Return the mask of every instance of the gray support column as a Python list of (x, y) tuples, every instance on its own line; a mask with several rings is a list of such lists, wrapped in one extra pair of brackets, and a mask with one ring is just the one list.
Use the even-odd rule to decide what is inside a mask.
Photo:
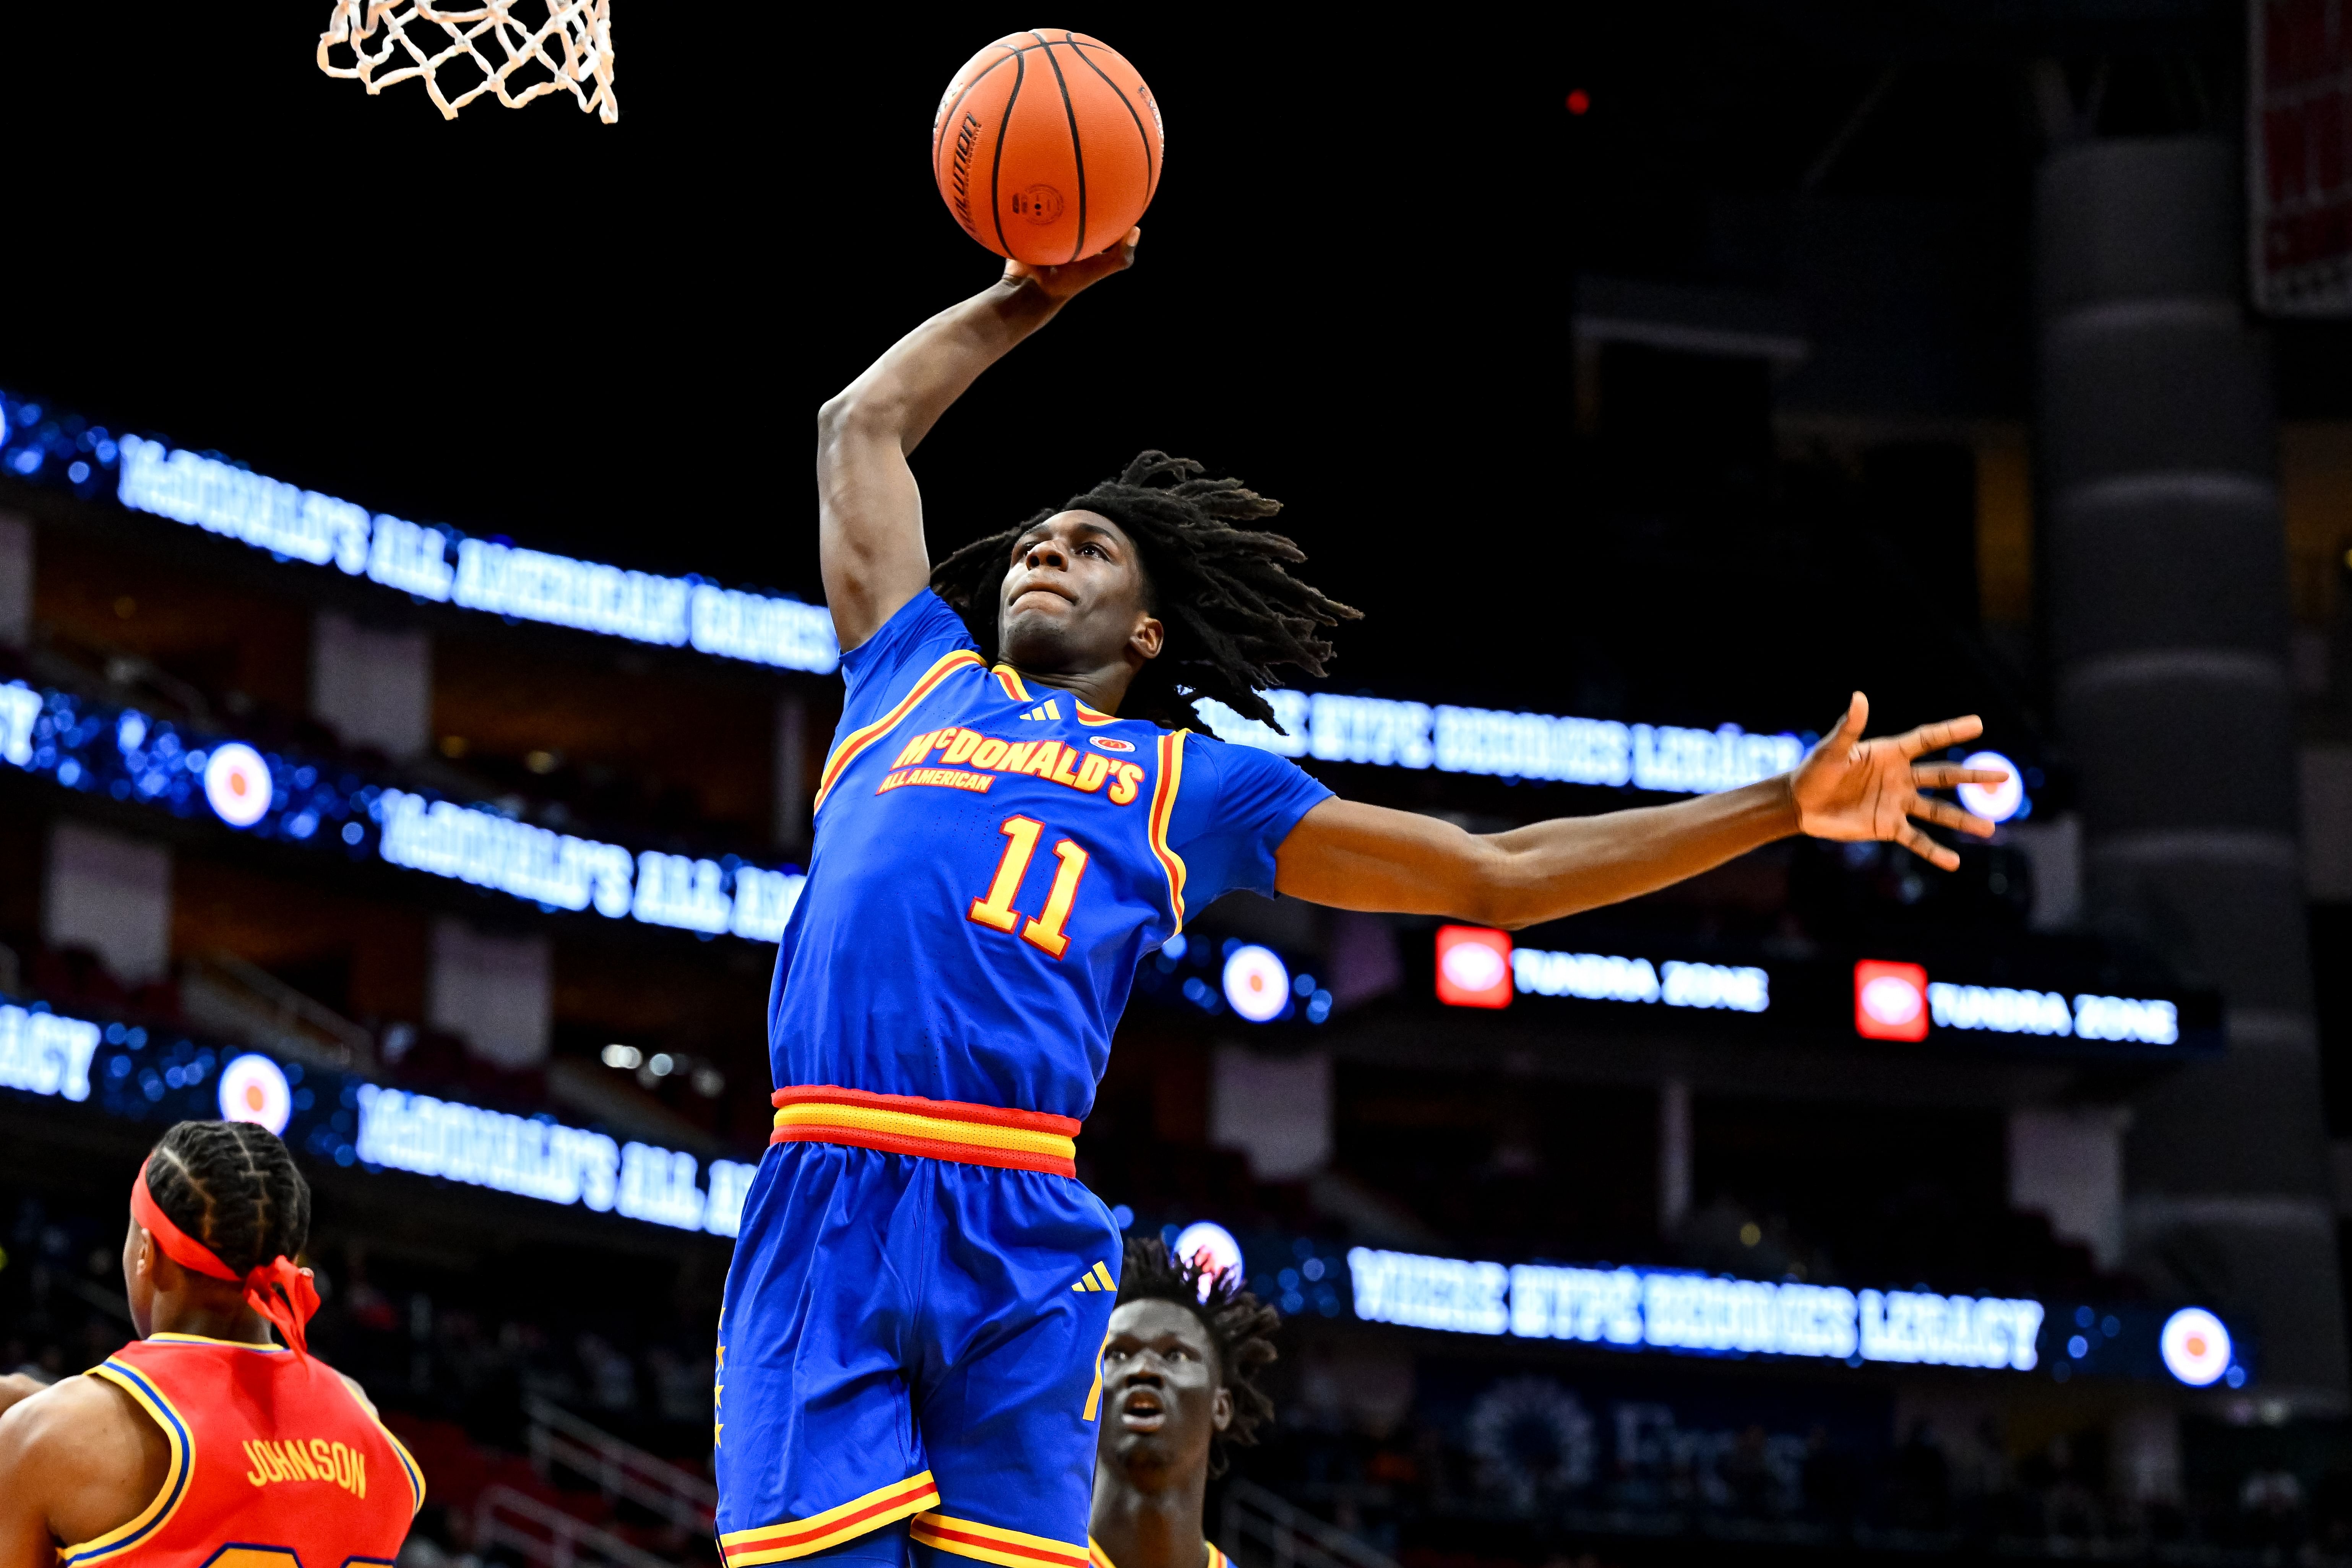
[(1658, 1099), (1658, 1226), (1661, 1236), (1671, 1237), (1678, 1232), (1692, 1205), (1693, 1148), (1690, 1087), (1686, 1079), (1670, 1078), (1660, 1082)]
[(16, 514), (0, 510), (0, 646), (24, 647), (31, 642), (35, 541), (35, 532), (30, 521)]
[(2296, 763), (2286, 657), (2285, 586), (2268, 361), (2240, 305), (2239, 155), (2218, 139), (2189, 137), (2085, 142), (2054, 152), (2039, 174), (2036, 213), (2041, 333), (2039, 442), (2045, 504), (2048, 624), (2059, 729), (2080, 777), (2087, 917), (2161, 948), (2184, 973), (2220, 987), (2227, 1005), (2229, 1057), (2168, 1079), (2140, 1100), (2126, 1145), (2126, 1246), (2131, 1263), (2159, 1289), (2202, 1300), (2260, 1335), (2259, 1393), (2313, 1411), (2345, 1407), (2347, 1363), (2295, 835)]
[(333, 728), (348, 744), (372, 746), (397, 761), (417, 756), (428, 748), (431, 737), (432, 685), (430, 637), (422, 630), (387, 630), (366, 626), (333, 611), (321, 609), (314, 616), (311, 679), (312, 715)]
[(785, 848), (798, 852), (806, 847), (811, 836), (810, 796), (806, 784), (807, 712), (805, 700), (797, 693), (787, 693), (777, 698), (775, 710), (773, 775), (774, 842)]

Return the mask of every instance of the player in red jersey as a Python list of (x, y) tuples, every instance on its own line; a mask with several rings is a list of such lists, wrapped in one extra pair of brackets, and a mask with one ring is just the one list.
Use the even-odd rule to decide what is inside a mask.
[(1257, 1427), (1273, 1418), (1273, 1404), (1257, 1384), (1259, 1371), (1276, 1358), (1271, 1338), (1280, 1317), (1231, 1276), (1204, 1282), (1198, 1263), (1173, 1258), (1159, 1235), (1129, 1237), (1100, 1364), (1104, 1417), (1097, 1448), (1087, 1549), (1093, 1568), (1232, 1568), (1229, 1557), (1205, 1537), (1204, 1508), (1207, 1482), (1225, 1469), (1227, 1447), (1255, 1442)]
[(266, 1130), (245, 1123), (187, 1121), (169, 1130), (134, 1179), (122, 1270), (139, 1338), (93, 1370), (19, 1399), (0, 1416), (0, 1568), (81, 1568), (100, 1563), (158, 1568), (332, 1568), (394, 1561), (424, 1496), (424, 1478), (355, 1384), (309, 1354), (304, 1330), (319, 1301), (309, 1271), (293, 1264), (309, 1233), (310, 1192), (281, 1142)]

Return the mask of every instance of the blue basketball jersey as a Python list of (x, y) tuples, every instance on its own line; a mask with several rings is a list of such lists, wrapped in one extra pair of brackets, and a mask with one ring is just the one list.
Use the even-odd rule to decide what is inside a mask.
[(770, 1002), (772, 1066), (777, 1085), (824, 1085), (1084, 1118), (1088, 1110), (1139, 963), (1222, 893), (1239, 888), (1272, 893), (1275, 848), (1329, 791), (1287, 761), (1261, 751), (1096, 712), (1066, 692), (987, 664), (957, 613), (926, 588), (844, 659), (845, 706), (818, 791), (810, 876), (782, 938)]

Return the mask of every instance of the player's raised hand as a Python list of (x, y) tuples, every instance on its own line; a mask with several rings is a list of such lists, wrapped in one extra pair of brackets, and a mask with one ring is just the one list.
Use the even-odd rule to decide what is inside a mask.
[(1140, 227), (1132, 227), (1121, 241), (1091, 257), (1061, 266), (1035, 266), (1017, 260), (1008, 261), (1003, 279), (1007, 284), (1026, 279), (1058, 304), (1108, 276), (1123, 271), (1133, 264), (1139, 244)]
[(1812, 749), (1793, 774), (1791, 784), (1801, 831), (1811, 837), (1842, 841), (1878, 840), (1897, 842), (1946, 871), (1958, 868), (1958, 856), (1918, 830), (1912, 818), (1961, 830), (1979, 837), (1990, 837), (1995, 825), (1953, 804), (1921, 793), (1967, 783), (1999, 784), (2008, 777), (2004, 771), (1916, 761), (1921, 756), (1980, 735), (1982, 721), (1975, 715), (1922, 726), (1903, 734), (1865, 741), (1861, 737), (1868, 717), (1867, 697), (1856, 691), (1842, 723)]

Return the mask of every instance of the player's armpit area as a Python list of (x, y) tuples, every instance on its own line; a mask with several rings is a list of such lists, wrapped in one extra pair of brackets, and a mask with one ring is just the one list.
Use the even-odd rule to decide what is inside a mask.
[(171, 1449), (163, 1434), (124, 1392), (95, 1377), (76, 1376), (55, 1384), (0, 1415), (0, 1568), (55, 1568), (60, 1545), (96, 1540), (137, 1517), (170, 1478)]

